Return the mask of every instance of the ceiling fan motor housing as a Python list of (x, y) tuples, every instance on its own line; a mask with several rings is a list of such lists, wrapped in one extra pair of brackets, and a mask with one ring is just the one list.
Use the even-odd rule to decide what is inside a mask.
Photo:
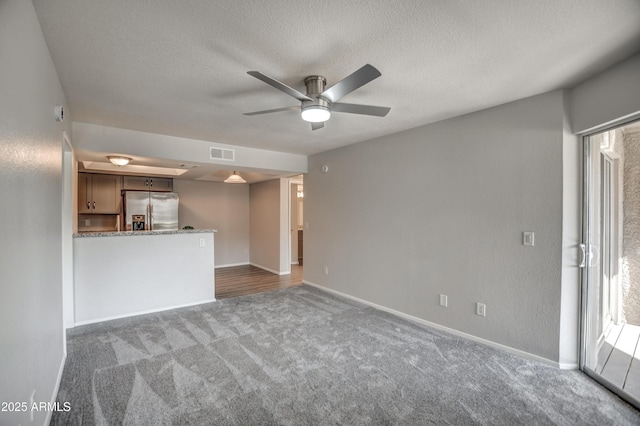
[(323, 92), (324, 92), (326, 84), (326, 79), (322, 76), (316, 75), (312, 75), (314, 76), (309, 76), (305, 78), (304, 82), (306, 86), (307, 92), (308, 97), (316, 97)]
[(323, 76), (314, 75), (312, 76), (306, 77), (304, 81), (307, 89), (307, 96), (314, 99), (314, 101), (303, 100), (302, 103), (301, 110), (303, 115), (303, 119), (314, 122), (318, 121), (318, 122), (327, 120), (329, 115), (326, 115), (322, 118), (314, 119), (305, 114), (305, 110), (313, 109), (314, 110), (326, 110), (330, 115), (331, 105), (329, 101), (319, 96), (325, 90), (326, 80)]
[(312, 101), (302, 101), (302, 110), (304, 110), (311, 107), (317, 109), (325, 109), (330, 110), (331, 108), (331, 104), (326, 100), (322, 98), (318, 97), (315, 101), (311, 102)]

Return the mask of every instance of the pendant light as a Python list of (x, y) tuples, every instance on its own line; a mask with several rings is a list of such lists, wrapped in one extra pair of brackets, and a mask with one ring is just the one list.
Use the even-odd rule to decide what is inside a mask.
[(244, 179), (238, 174), (237, 174), (235, 170), (228, 178), (223, 181), (226, 183), (246, 183), (246, 180)]

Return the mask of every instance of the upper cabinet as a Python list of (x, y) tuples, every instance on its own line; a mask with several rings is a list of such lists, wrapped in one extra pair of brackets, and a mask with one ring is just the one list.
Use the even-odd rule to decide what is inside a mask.
[(173, 191), (173, 179), (169, 178), (148, 177), (132, 176), (123, 176), (123, 190), (142, 190), (146, 191), (169, 192)]
[(121, 177), (116, 175), (107, 175), (84, 173), (78, 173), (78, 213), (83, 214), (119, 214), (121, 206)]

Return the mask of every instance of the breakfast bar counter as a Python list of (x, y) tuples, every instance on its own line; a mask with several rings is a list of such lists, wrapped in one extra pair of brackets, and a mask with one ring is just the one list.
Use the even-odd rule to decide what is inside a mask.
[(142, 231), (116, 231), (94, 232), (86, 232), (78, 233), (73, 235), (74, 238), (87, 238), (100, 237), (113, 236), (122, 237), (146, 235), (162, 235), (185, 234), (191, 234), (217, 232), (215, 229), (182, 229), (180, 230), (170, 230), (152, 231), (148, 230)]
[(74, 324), (79, 325), (215, 301), (214, 237), (216, 229), (199, 230), (151, 231), (107, 232), (82, 233), (74, 235)]

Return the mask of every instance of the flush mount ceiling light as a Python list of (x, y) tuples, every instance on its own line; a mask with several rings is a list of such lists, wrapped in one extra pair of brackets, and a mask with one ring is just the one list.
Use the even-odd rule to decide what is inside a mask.
[(223, 181), (226, 183), (246, 183), (246, 180), (244, 179), (238, 174), (237, 174), (235, 170), (228, 178)]
[(119, 156), (107, 156), (107, 157), (111, 163), (117, 166), (123, 166), (128, 164), (132, 159), (127, 157)]

